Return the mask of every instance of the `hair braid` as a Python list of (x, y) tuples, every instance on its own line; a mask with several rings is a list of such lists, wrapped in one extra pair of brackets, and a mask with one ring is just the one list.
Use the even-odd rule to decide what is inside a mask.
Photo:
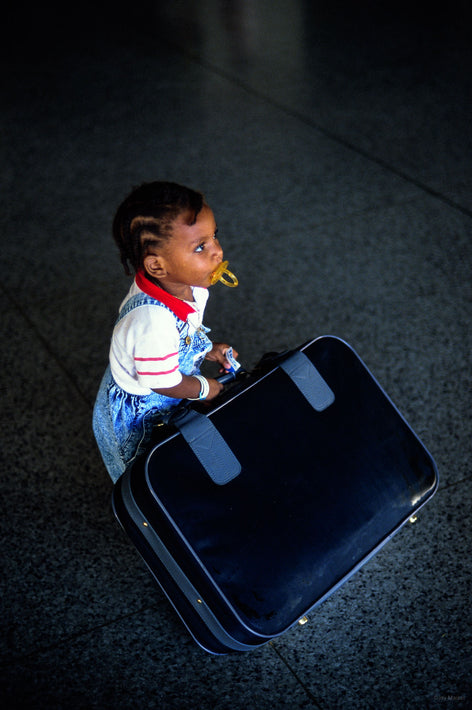
[(136, 272), (143, 267), (143, 260), (149, 247), (153, 245), (159, 246), (172, 236), (172, 229), (174, 221), (181, 215), (187, 214), (188, 224), (195, 223), (197, 216), (204, 204), (204, 197), (201, 193), (186, 187), (170, 182), (153, 182), (144, 184), (134, 189), (122, 203), (116, 213), (113, 223), (113, 237), (119, 249), (121, 261), (126, 275), (132, 274), (130, 267)]

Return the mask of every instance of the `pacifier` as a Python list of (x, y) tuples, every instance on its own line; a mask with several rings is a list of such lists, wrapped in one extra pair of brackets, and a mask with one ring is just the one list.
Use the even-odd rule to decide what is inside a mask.
[(225, 285), (229, 287), (236, 287), (238, 284), (238, 279), (232, 272), (227, 269), (228, 261), (222, 261), (212, 274), (210, 283), (213, 285), (219, 281)]

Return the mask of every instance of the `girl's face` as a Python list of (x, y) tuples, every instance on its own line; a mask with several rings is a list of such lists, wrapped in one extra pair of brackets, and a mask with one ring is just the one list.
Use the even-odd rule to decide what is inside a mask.
[(158, 258), (160, 263), (161, 273), (155, 275), (166, 290), (174, 295), (187, 300), (191, 297), (190, 287), (195, 286), (209, 288), (212, 274), (223, 258), (223, 251), (217, 239), (217, 228), (213, 212), (208, 206), (204, 205), (193, 225), (186, 224), (182, 216), (177, 217), (173, 225), (172, 235), (160, 250)]

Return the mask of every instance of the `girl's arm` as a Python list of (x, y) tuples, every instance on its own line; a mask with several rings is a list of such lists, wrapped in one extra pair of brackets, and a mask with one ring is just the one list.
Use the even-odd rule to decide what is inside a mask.
[[(201, 384), (194, 376), (182, 375), (182, 380), (179, 384), (169, 388), (154, 389), (155, 392), (162, 395), (178, 399), (194, 399), (198, 398), (201, 388)], [(223, 369), (228, 370), (231, 368), (231, 364), (226, 358), (226, 352), (230, 346), (224, 343), (214, 343), (212, 349), (206, 356), (207, 360), (220, 363)], [(210, 387), (209, 393), (205, 399), (210, 400), (216, 397), (222, 390), (224, 386), (214, 378), (206, 378)], [(239, 352), (233, 351), (234, 357), (237, 358)]]
[[(182, 375), (182, 381), (177, 385), (167, 388), (154, 389), (153, 391), (158, 394), (177, 399), (194, 399), (198, 398), (201, 388), (201, 382), (195, 377), (187, 375)], [(214, 398), (220, 393), (224, 386), (214, 378), (206, 378), (210, 388), (209, 393), (205, 399), (210, 400)]]

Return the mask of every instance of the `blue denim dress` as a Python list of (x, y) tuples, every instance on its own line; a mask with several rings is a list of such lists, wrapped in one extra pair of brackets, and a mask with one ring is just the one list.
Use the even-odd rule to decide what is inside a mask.
[[(158, 422), (165, 421), (181, 400), (168, 397), (152, 392), (148, 395), (140, 395), (128, 393), (117, 385), (108, 366), (102, 379), (94, 407), (93, 416), (93, 431), (104, 462), (112, 481), (116, 482), (131, 462), (139, 455), (144, 452), (149, 442), (153, 428)], [(201, 365), (207, 352), (211, 350), (212, 344), (206, 334), (210, 329), (201, 326), (191, 334), (189, 324), (179, 319), (170, 308), (148, 295), (143, 293), (131, 297), (124, 305), (118, 317), (117, 323), (135, 308), (145, 305), (154, 305), (166, 308), (174, 316), (179, 334), (179, 370), (182, 374), (191, 375), (199, 374)]]

